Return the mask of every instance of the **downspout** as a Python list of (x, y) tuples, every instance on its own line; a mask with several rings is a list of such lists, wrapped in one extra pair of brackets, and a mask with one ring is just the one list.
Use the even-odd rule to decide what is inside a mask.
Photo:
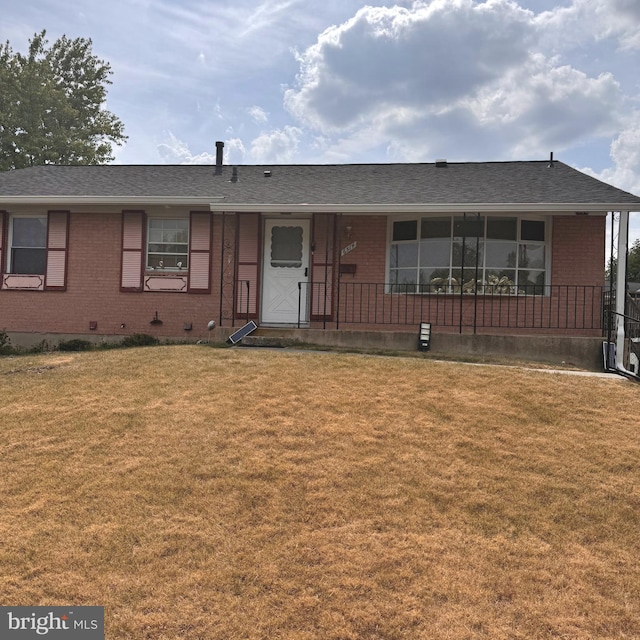
[(624, 366), (625, 330), (626, 284), (627, 257), (628, 249), (629, 211), (620, 211), (618, 238), (617, 260), (615, 305), (616, 325), (616, 369), (624, 373), (628, 373)]

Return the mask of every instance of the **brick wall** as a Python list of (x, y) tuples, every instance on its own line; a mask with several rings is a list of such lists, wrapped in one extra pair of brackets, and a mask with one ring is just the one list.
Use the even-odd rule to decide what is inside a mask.
[[(222, 219), (218, 216), (215, 220), (212, 248), (212, 267), (211, 294), (197, 294), (154, 292), (120, 292), (121, 244), (121, 212), (112, 213), (74, 213), (70, 216), (67, 291), (63, 292), (0, 291), (0, 328), (17, 332), (25, 331), (72, 334), (127, 335), (134, 333), (148, 333), (161, 337), (188, 338), (207, 334), (207, 323), (213, 319), (219, 321)], [(162, 325), (149, 324), (157, 312)], [(232, 237), (229, 257), (233, 260), (234, 237)], [(192, 323), (192, 330), (187, 332), (184, 328), (185, 323)], [(97, 322), (97, 330), (90, 330), (90, 322)], [(232, 268), (230, 286), (233, 280)]]
[(576, 284), (600, 286), (604, 283), (605, 255), (605, 237), (606, 217), (582, 216), (574, 215), (553, 217), (552, 227), (551, 285), (572, 285)]
[[(602, 216), (583, 216), (574, 215), (554, 217), (552, 221), (551, 266), (551, 285), (587, 285), (602, 286), (604, 279), (606, 218)], [(342, 259), (343, 262), (353, 263), (357, 264), (357, 272), (353, 277), (349, 275), (342, 278), (346, 281), (350, 279), (355, 282), (387, 282), (385, 270), (387, 247), (387, 219), (383, 216), (372, 216), (354, 217), (344, 216), (341, 220), (341, 229), (340, 248), (350, 243), (346, 237), (346, 226), (351, 226), (351, 239), (357, 241), (357, 248)]]
[[(341, 258), (341, 263), (356, 264), (356, 273), (342, 275), (344, 281), (375, 283), (386, 282), (387, 278), (385, 271), (387, 249), (386, 245), (387, 239), (387, 218), (383, 216), (343, 216), (339, 228), (339, 239), (338, 246), (340, 250), (355, 241), (357, 245), (355, 249)], [(351, 241), (348, 237), (346, 227), (351, 226)]]
[[(223, 299), (223, 324), (231, 327), (235, 250), (235, 215), (226, 216), (224, 246), (222, 240), (223, 225), (222, 216), (214, 215), (211, 269), (211, 294), (197, 294), (154, 292), (120, 292), (121, 244), (121, 211), (111, 213), (72, 213), (70, 217), (67, 290), (63, 292), (0, 291), (0, 328), (12, 332), (25, 332), (108, 335), (125, 335), (142, 332), (162, 337), (193, 338), (207, 335), (208, 320), (220, 321), (220, 299)], [(575, 216), (554, 217), (552, 225), (551, 280), (552, 285), (602, 285), (604, 268), (605, 217)], [(337, 222), (336, 261), (340, 250), (355, 240), (357, 247), (342, 258), (340, 262), (356, 265), (355, 273), (343, 274), (340, 280), (347, 285), (358, 283), (383, 283), (388, 279), (385, 270), (387, 251), (387, 220), (385, 216), (341, 216)], [(425, 309), (429, 304), (433, 313), (436, 296), (390, 296), (379, 288), (375, 300), (367, 299), (367, 308), (374, 310), (375, 322), (386, 322), (386, 313), (409, 314), (411, 323), (425, 317)], [(508, 307), (498, 305), (494, 299), (487, 303), (481, 301), (480, 311), (487, 327), (500, 322), (505, 312), (520, 317), (529, 313), (520, 301), (510, 301)], [(450, 326), (460, 320), (459, 300), (444, 307), (447, 296), (441, 296), (436, 317), (446, 313), (446, 323)], [(578, 301), (577, 310), (597, 316), (599, 300)], [(359, 302), (357, 321), (362, 322), (362, 301)], [(463, 301), (463, 316), (467, 318), (469, 302)], [(157, 313), (162, 325), (150, 324)], [(97, 330), (90, 330), (90, 322), (97, 322)], [(184, 329), (185, 323), (192, 324), (192, 332)], [(343, 297), (340, 304), (343, 310), (348, 301)], [(351, 227), (349, 240), (346, 226)]]
[(601, 313), (601, 289), (604, 279), (605, 217), (571, 215), (552, 218), (551, 230), (550, 280), (553, 290), (549, 296), (481, 296), (437, 295), (426, 296), (385, 294), (384, 284), (388, 279), (385, 269), (387, 253), (387, 222), (384, 216), (344, 217), (341, 222), (342, 233), (341, 246), (349, 244), (343, 233), (347, 225), (351, 226), (352, 239), (358, 242), (357, 248), (343, 258), (343, 262), (356, 264), (356, 274), (342, 274), (339, 320), (343, 328), (414, 325), (424, 320), (443, 327), (474, 327), (474, 321), (478, 329), (502, 331), (508, 326), (515, 332), (530, 330), (578, 335), (595, 335), (600, 333)]

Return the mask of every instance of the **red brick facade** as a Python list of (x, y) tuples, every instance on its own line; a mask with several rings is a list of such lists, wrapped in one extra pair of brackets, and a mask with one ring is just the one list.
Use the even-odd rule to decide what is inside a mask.
[[(44, 291), (0, 290), (0, 328), (10, 332), (27, 332), (87, 335), (128, 335), (134, 333), (149, 333), (160, 337), (195, 338), (206, 334), (207, 323), (211, 320), (226, 326), (243, 323), (246, 299), (240, 299), (235, 283), (246, 276), (250, 281), (250, 316), (259, 319), (261, 225), (257, 214), (244, 214), (242, 225), (259, 236), (246, 237), (238, 233), (237, 215), (211, 214), (210, 289), (209, 293), (122, 291), (121, 284), (123, 221), (122, 211), (85, 213), (71, 212), (69, 216), (65, 290)], [(329, 290), (327, 314), (323, 314), (318, 299), (312, 303), (312, 320), (330, 322), (335, 329), (337, 308), (343, 313), (348, 304), (355, 304), (349, 317), (365, 328), (389, 329), (391, 325), (410, 324), (412, 329), (422, 319), (454, 329), (458, 323), (469, 326), (469, 313), (480, 315), (485, 332), (509, 333), (509, 329), (500, 328), (513, 317), (526, 326), (526, 317), (532, 318), (530, 328), (560, 334), (597, 335), (599, 327), (567, 326), (560, 322), (552, 329), (537, 327), (535, 318), (563, 312), (564, 306), (570, 305), (572, 315), (598, 314), (605, 259), (605, 217), (573, 215), (550, 217), (550, 285), (585, 285), (595, 287), (590, 297), (561, 301), (562, 309), (553, 307), (553, 299), (564, 294), (556, 292), (545, 300), (524, 296), (517, 300), (498, 300), (493, 296), (484, 296), (392, 295), (385, 292), (384, 285), (387, 281), (388, 221), (384, 215), (315, 216), (315, 250), (312, 260), (313, 286), (324, 286), (325, 273)], [(356, 313), (364, 303), (361, 296), (356, 303), (340, 297), (335, 287), (339, 262), (344, 266), (339, 281), (352, 287), (360, 282), (380, 284), (376, 299), (366, 298), (367, 316)], [(357, 246), (340, 259), (339, 251), (354, 242)], [(9, 214), (5, 213), (3, 249), (7, 250), (7, 219)], [(326, 239), (327, 228), (336, 236)], [(150, 324), (157, 315), (161, 323)]]
[(572, 285), (576, 284), (600, 286), (604, 279), (603, 266), (605, 262), (605, 231), (606, 219), (602, 217), (575, 215), (554, 217), (552, 223), (552, 237), (551, 280), (553, 285)]

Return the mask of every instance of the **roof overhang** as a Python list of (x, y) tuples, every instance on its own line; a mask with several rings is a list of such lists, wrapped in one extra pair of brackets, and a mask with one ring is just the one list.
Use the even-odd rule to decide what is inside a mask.
[(287, 204), (268, 204), (220, 203), (210, 203), (210, 210), (214, 212), (251, 212), (274, 213), (312, 213), (373, 214), (381, 215), (386, 214), (452, 213), (516, 212), (542, 213), (546, 212), (561, 213), (604, 213), (610, 211), (631, 211), (629, 204), (604, 203), (456, 203), (436, 204), (426, 203), (404, 204), (317, 204), (309, 203)]
[(120, 197), (106, 196), (0, 196), (0, 206), (44, 206), (49, 207), (111, 205), (121, 207), (138, 207), (162, 205), (167, 206), (197, 206), (209, 208), (214, 198), (209, 197), (177, 197), (143, 196), (124, 196)]
[(23, 206), (34, 206), (50, 208), (61, 207), (96, 206), (111, 206), (119, 208), (143, 208), (149, 206), (170, 206), (203, 207), (215, 212), (308, 213), (326, 213), (392, 215), (428, 213), (482, 213), (486, 212), (577, 213), (601, 213), (611, 211), (636, 211), (640, 208), (626, 203), (557, 203), (551, 202), (537, 203), (439, 203), (384, 204), (298, 203), (258, 203), (226, 202), (224, 196), (210, 197), (125, 196), (121, 197), (107, 196), (0, 196), (0, 207)]

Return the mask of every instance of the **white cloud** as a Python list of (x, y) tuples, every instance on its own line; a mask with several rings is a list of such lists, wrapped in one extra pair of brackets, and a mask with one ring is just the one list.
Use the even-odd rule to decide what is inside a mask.
[[(234, 137), (224, 140), (224, 165), (242, 164), (248, 161), (255, 164), (270, 163), (277, 163), (286, 164), (294, 161), (302, 133), (300, 129), (293, 127), (285, 127), (280, 130), (274, 130), (262, 133), (252, 141), (249, 152), (240, 138)], [(157, 146), (158, 153), (163, 164), (215, 164), (216, 154), (206, 152), (194, 154), (187, 143), (180, 139), (171, 132), (166, 132), (165, 136), (166, 140)]]
[(598, 173), (589, 168), (582, 169), (587, 173), (619, 188), (636, 194), (640, 193), (640, 113), (638, 113), (634, 122), (627, 128), (618, 134), (611, 145), (611, 158), (614, 165)]
[(505, 149), (514, 157), (531, 157), (552, 149), (565, 149), (587, 136), (592, 137), (610, 136), (618, 129), (622, 117), (620, 105), (622, 99), (620, 87), (611, 74), (602, 74), (595, 79), (567, 65), (557, 66), (540, 54), (536, 54), (523, 66), (511, 71), (498, 81), (489, 85), (466, 101), (465, 105), (474, 116), (474, 125), (492, 128), (497, 135), (500, 130)]
[(608, 30), (605, 34), (616, 36), (620, 39), (622, 47), (628, 49), (640, 49), (640, 3), (636, 0), (602, 0), (603, 7), (598, 17), (602, 19)]
[(458, 160), (471, 159), (536, 157), (553, 149), (559, 152), (586, 137), (612, 135), (619, 125), (621, 90), (611, 73), (594, 77), (535, 50), (540, 38), (539, 17), (510, 0), (489, 0), (481, 4), (472, 0), (434, 0), (430, 3), (417, 2), (410, 8), (365, 7), (344, 24), (327, 29), (310, 48), (298, 55), (301, 67), (297, 86), (285, 92), (285, 105), (300, 122), (333, 139), (340, 148), (352, 148), (356, 141), (366, 149), (386, 145), (388, 157), (410, 160), (426, 160), (455, 153)]
[(528, 24), (532, 15), (509, 0), (496, 0), (479, 5), (470, 0), (435, 0), (429, 5), (417, 1), (411, 9), (400, 7), (365, 7), (343, 25), (329, 28), (319, 36), (317, 43), (298, 56), (301, 67), (297, 89), (289, 89), (285, 95), (285, 105), (299, 119), (321, 130), (343, 130), (370, 117), (382, 108), (391, 110), (398, 105), (435, 109), (459, 99), (527, 59), (531, 30)]
[(279, 18), (284, 14), (290, 11), (295, 5), (300, 4), (300, 0), (265, 0), (256, 7), (252, 7), (247, 17), (242, 34), (244, 36), (250, 35), (254, 32), (270, 28), (275, 23), (280, 22)]
[(215, 153), (211, 154), (206, 152), (195, 155), (193, 155), (186, 143), (176, 137), (171, 131), (166, 133), (167, 141), (158, 145), (157, 150), (163, 164), (215, 164), (216, 158)]
[[(640, 112), (637, 112), (627, 128), (618, 134), (611, 144), (611, 154), (612, 166), (600, 172), (596, 172), (591, 167), (581, 168), (583, 172), (626, 191), (636, 194), (640, 194)], [(636, 239), (640, 239), (640, 212), (630, 213), (629, 229), (630, 247)], [(608, 238), (606, 246), (608, 256), (610, 244), (609, 226), (607, 232)]]
[(247, 109), (247, 112), (255, 122), (259, 123), (263, 123), (267, 122), (268, 118), (268, 114), (264, 109), (259, 106), (253, 106)]
[[(156, 0), (149, 9), (145, 18), (153, 20), (157, 30), (162, 32), (168, 44), (159, 50), (164, 65), (180, 72), (179, 65), (185, 55), (175, 56), (175, 51), (194, 51), (205, 55), (212, 73), (234, 76), (239, 69), (267, 69), (278, 59), (287, 54), (295, 31), (306, 27), (305, 6), (302, 0), (236, 0), (232, 2), (212, 2), (208, 0)], [(182, 68), (183, 73), (192, 74), (194, 70)], [(139, 24), (139, 28), (145, 28), (145, 24)]]
[(538, 24), (546, 35), (547, 42), (552, 46), (561, 48), (583, 43), (589, 40), (596, 41), (607, 39), (615, 39), (621, 48), (631, 50), (640, 48), (640, 3), (636, 0), (573, 0), (569, 6), (557, 8), (539, 15)]
[(224, 154), (224, 164), (242, 164), (245, 162), (245, 158), (247, 154), (245, 146), (240, 138), (231, 138), (225, 141)]
[(294, 161), (300, 139), (302, 135), (302, 130), (296, 127), (287, 126), (282, 129), (262, 133), (252, 141), (250, 152), (251, 160), (256, 163), (290, 163)]

